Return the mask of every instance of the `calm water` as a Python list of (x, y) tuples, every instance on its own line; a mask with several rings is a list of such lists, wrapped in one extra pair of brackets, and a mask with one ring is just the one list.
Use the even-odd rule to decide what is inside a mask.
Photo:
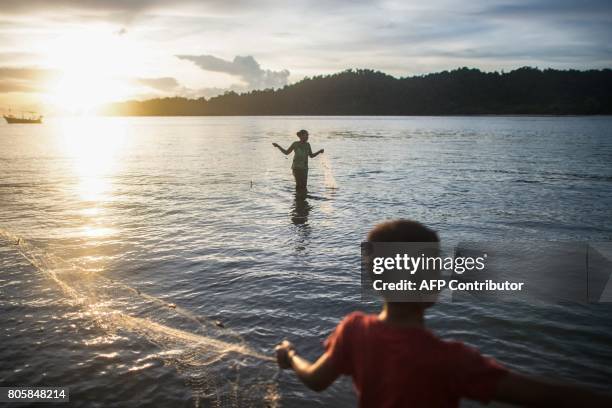
[[(359, 243), (373, 224), (386, 218), (407, 217), (419, 220), (439, 230), (442, 240), (526, 240), (609, 241), (612, 237), (612, 118), (304, 118), (159, 118), (51, 119), (42, 126), (0, 126), (0, 386), (29, 385), (69, 386), (73, 406), (120, 406), (122, 402), (180, 406), (279, 403), (283, 406), (351, 406), (355, 401), (347, 379), (320, 395), (306, 390), (293, 375), (278, 372), (268, 358), (275, 343), (287, 337), (310, 359), (319, 355), (322, 342), (342, 316), (354, 309), (374, 311), (377, 306), (359, 303)], [(608, 305), (562, 305), (531, 307), (519, 304), (443, 304), (431, 309), (429, 323), (442, 336), (473, 344), (510, 367), (545, 376), (578, 381), (602, 389), (609, 388), (612, 376), (612, 307)], [(311, 161), (309, 198), (296, 201), (289, 160), (270, 146), (273, 141), (288, 147), (301, 127), (310, 130), (312, 149), (326, 148), (325, 156)], [(330, 189), (330, 173), (339, 188)], [(332, 170), (320, 166), (324, 159)]]

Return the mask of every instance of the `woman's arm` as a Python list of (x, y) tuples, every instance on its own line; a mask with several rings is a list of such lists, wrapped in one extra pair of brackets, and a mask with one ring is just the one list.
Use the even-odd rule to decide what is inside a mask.
[(550, 383), (519, 374), (511, 372), (499, 381), (494, 399), (497, 401), (525, 406), (538, 407), (612, 407), (612, 396), (598, 393), (573, 385), (556, 384)]
[(310, 151), (309, 156), (310, 158), (314, 158), (318, 155), (322, 153), (324, 153), (324, 149), (320, 149), (320, 150), (314, 153), (311, 152), (313, 151)]
[(311, 363), (307, 360), (299, 356), (295, 350), (292, 344), (285, 340), (276, 347), (277, 359), (279, 366), (284, 369), (292, 368), (303, 383), (309, 388), (318, 392), (322, 391), (329, 387), (339, 376), (339, 374), (332, 364), (331, 360), (326, 352), (320, 356), (315, 363)]
[(291, 145), (288, 149), (284, 149), (279, 145), (276, 143), (272, 143), (273, 146), (277, 148), (283, 153), (286, 155), (290, 154), (294, 149), (294, 144)]

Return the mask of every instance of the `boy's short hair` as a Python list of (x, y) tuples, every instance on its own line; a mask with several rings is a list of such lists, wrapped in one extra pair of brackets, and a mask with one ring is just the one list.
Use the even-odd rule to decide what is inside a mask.
[(398, 219), (381, 223), (377, 225), (368, 233), (367, 240), (370, 242), (440, 242), (437, 233), (417, 221), (402, 219)]
[[(416, 221), (403, 219), (398, 219), (384, 222), (376, 225), (368, 234), (367, 241), (373, 243), (391, 243), (395, 242), (402, 243), (412, 242), (417, 243), (435, 243), (433, 247), (426, 244), (422, 247), (417, 244), (412, 250), (417, 252), (412, 256), (418, 256), (418, 253), (429, 253), (430, 256), (438, 256), (439, 252), (438, 246), (439, 240), (437, 233), (424, 225)], [(438, 291), (420, 291), (411, 292), (400, 300), (396, 296), (380, 293), (387, 303), (396, 303), (399, 301), (403, 308), (411, 308), (424, 309), (432, 306), (437, 298)], [(439, 271), (431, 269), (429, 278), (439, 278)], [(371, 265), (368, 261), (367, 266), (370, 273), (370, 278), (373, 278)], [(420, 282), (416, 280), (418, 274), (412, 278), (413, 281)], [(390, 271), (391, 274), (396, 273), (396, 271)]]

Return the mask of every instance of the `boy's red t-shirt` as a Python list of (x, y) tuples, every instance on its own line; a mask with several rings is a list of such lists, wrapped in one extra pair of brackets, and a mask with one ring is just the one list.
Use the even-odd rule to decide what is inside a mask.
[(347, 316), (337, 327), (325, 343), (326, 352), (339, 373), (351, 376), (358, 396), (360, 407), (458, 407), (461, 397), (487, 403), (492, 399), (498, 382), (508, 371), (493, 359), (483, 356), (475, 349), (459, 342), (441, 340), (425, 328), (403, 328), (392, 326), (379, 320), (378, 316), (355, 312)]

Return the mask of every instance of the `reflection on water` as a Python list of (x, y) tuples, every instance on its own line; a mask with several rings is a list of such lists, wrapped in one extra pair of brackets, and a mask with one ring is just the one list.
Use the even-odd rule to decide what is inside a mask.
[(308, 224), (308, 218), (312, 208), (307, 199), (307, 193), (304, 191), (295, 191), (295, 198), (292, 205), (291, 212), (291, 222), (297, 227), (295, 239), (296, 240), (295, 249), (298, 253), (305, 251), (309, 245), (311, 230), (310, 226)]
[[(112, 228), (107, 228), (96, 225), (85, 225), (81, 230), (84, 236), (92, 238), (97, 237), (109, 236), (115, 234), (116, 230)], [(91, 220), (95, 222), (97, 220)]]
[(113, 181), (120, 169), (121, 160), (120, 155), (125, 142), (126, 132), (126, 123), (121, 120), (106, 120), (96, 117), (78, 117), (76, 118), (64, 118), (58, 122), (56, 142), (60, 153), (70, 164), (71, 173), (66, 176), (76, 181), (66, 185), (66, 193), (76, 198), (76, 202), (72, 201), (74, 211), (81, 215), (80, 220), (82, 224), (79, 228), (76, 224), (74, 229), (80, 237), (89, 241), (88, 249), (79, 251), (88, 262), (86, 268), (104, 269), (101, 264), (105, 259), (102, 247), (91, 245), (96, 239), (107, 238), (118, 233), (114, 226), (109, 225), (104, 213), (105, 206), (114, 198)]
[(84, 216), (91, 217), (93, 217), (98, 215), (102, 212), (101, 208), (97, 207), (92, 207), (88, 208), (84, 208), (78, 212)]
[(100, 204), (112, 198), (112, 177), (116, 173), (119, 162), (118, 154), (125, 140), (125, 122), (104, 120), (100, 118), (89, 117), (66, 119), (61, 120), (59, 127), (59, 134), (56, 140), (60, 148), (65, 153), (65, 158), (71, 161), (74, 174), (79, 180), (77, 192), (80, 198), (89, 205), (94, 204)]
[(295, 197), (292, 208), (291, 215), (291, 219), (294, 225), (302, 225), (308, 223), (308, 218), (310, 211), (312, 207), (308, 202), (306, 198), (307, 197), (306, 193), (296, 192)]

